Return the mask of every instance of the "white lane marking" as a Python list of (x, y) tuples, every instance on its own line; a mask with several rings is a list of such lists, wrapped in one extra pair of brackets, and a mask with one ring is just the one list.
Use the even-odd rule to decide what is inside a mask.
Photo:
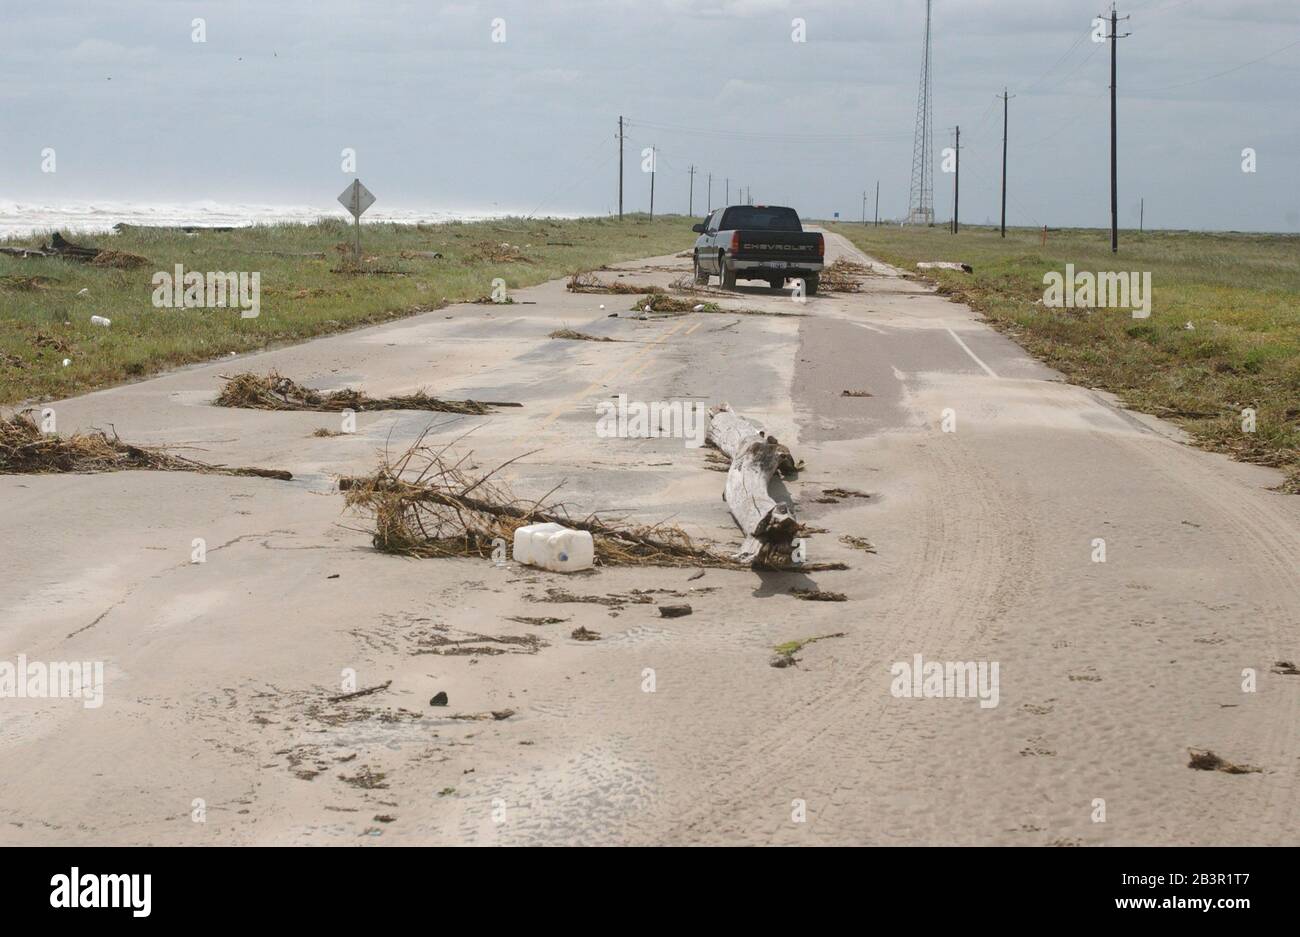
[(863, 328), (881, 335), (888, 335), (889, 333), (885, 330), (863, 322), (850, 320), (856, 325)]
[(987, 375), (997, 380), (998, 375), (969, 348), (966, 344), (951, 328), (946, 328), (948, 333), (967, 354), (976, 363), (981, 367)]

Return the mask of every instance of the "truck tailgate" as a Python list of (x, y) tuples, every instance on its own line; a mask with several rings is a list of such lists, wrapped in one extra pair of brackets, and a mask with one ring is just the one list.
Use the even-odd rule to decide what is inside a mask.
[(821, 262), (824, 252), (822, 234), (814, 232), (798, 232), (759, 230), (740, 230), (739, 235), (739, 249), (733, 253), (736, 260), (805, 262), (812, 263)]

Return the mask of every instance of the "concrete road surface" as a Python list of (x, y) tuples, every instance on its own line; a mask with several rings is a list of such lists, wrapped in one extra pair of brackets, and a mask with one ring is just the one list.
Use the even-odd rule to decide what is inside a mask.
[[(632, 318), (631, 296), (568, 293), (558, 281), (514, 293), (515, 305), (463, 305), (282, 349), (196, 367), (54, 404), (59, 431), (111, 426), (130, 443), (175, 445), (205, 461), (289, 469), (294, 481), (151, 472), (0, 478), (0, 662), (103, 662), (103, 705), (76, 699), (0, 698), (0, 843), (399, 843), (1296, 844), (1300, 827), (1300, 678), (1276, 662), (1300, 660), (1300, 499), (1272, 492), (1277, 473), (1189, 448), (1170, 425), (1120, 409), (1106, 395), (1067, 383), (965, 309), (879, 263), (860, 291), (795, 300), (754, 286), (707, 296), (731, 310), (779, 313)], [(807, 465), (785, 488), (807, 526), (809, 561), (848, 563), (849, 571), (806, 574), (624, 567), (570, 577), (475, 559), (401, 559), (372, 550), (366, 518), (345, 513), (335, 477), (374, 470), (384, 449), (400, 453), (424, 430), (455, 448), (484, 470), (535, 449), (502, 473), (519, 496), (539, 497), (557, 486), (571, 508), (674, 523), (725, 546), (739, 541), (706, 453), (679, 440), (598, 437), (595, 405), (623, 393), (633, 401), (727, 402), (772, 430)], [(521, 401), (525, 406), (481, 418), (402, 412), (360, 413), (356, 434), (315, 438), (316, 428), (339, 429), (339, 415), (214, 408), (221, 374), (273, 368), (315, 387)], [(689, 618), (661, 619), (655, 605), (540, 602), (553, 587), (597, 598), (638, 589), (694, 608)], [(605, 279), (668, 285), (689, 267), (680, 255), (622, 265)], [(1263, 771), (1240, 774), (1189, 769), (1193, 748)], [(843, 632), (804, 647), (794, 667), (769, 667), (774, 644)], [(923, 682), (927, 663), (985, 674), (985, 683)], [(847, 594), (846, 603), (799, 601), (789, 589), (814, 585)], [(548, 339), (562, 325), (621, 341), (598, 343)], [(366, 697), (331, 704), (353, 672), (357, 688), (392, 684)], [(831, 234), (828, 253), (871, 262)], [(570, 639), (579, 625), (601, 633), (599, 642)], [(537, 626), (510, 617), (564, 618)]]

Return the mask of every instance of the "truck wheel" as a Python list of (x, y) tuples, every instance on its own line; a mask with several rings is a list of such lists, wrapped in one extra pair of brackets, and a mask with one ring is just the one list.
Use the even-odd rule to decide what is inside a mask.
[(768, 282), (771, 289), (777, 291), (783, 290), (785, 281), (784, 277), (771, 277)]
[(819, 283), (819, 274), (811, 274), (804, 277), (805, 291), (806, 295), (811, 296), (817, 294)]
[(737, 274), (735, 270), (728, 270), (725, 261), (725, 254), (719, 253), (718, 261), (719, 267), (719, 278), (721, 288), (730, 290), (735, 289), (736, 285)]
[(693, 267), (694, 283), (697, 285), (705, 285), (708, 281), (708, 274), (701, 269), (698, 251), (693, 254)]

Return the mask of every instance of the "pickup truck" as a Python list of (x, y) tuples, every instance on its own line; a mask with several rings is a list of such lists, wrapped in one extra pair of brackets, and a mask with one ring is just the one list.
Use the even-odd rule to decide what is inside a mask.
[(695, 283), (707, 284), (710, 275), (718, 276), (721, 288), (734, 289), (737, 280), (764, 280), (774, 290), (782, 289), (787, 278), (802, 278), (806, 295), (815, 295), (824, 260), (824, 239), (822, 234), (803, 231), (797, 211), (789, 207), (737, 205), (716, 209), (703, 221), (691, 229), (700, 235), (694, 247), (693, 260)]

